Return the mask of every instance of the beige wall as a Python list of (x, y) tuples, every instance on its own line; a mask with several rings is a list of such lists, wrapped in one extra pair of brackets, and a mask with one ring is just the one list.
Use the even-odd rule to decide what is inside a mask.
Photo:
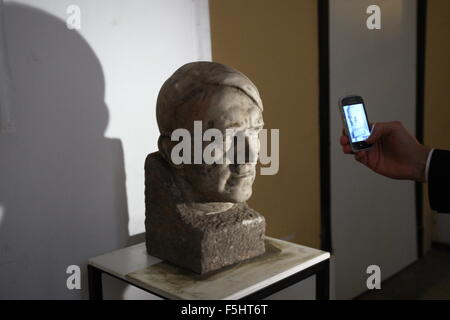
[[(427, 11), (427, 38), (425, 74), (425, 95), (424, 118), (424, 141), (426, 145), (436, 148), (450, 149), (450, 104), (449, 100), (450, 84), (450, 44), (448, 38), (448, 32), (450, 29), (450, 0), (429, 0)], [(431, 241), (433, 238), (433, 231), (435, 215), (429, 206), (428, 201), (427, 188), (424, 188), (424, 219), (425, 235), (424, 239), (425, 245), (425, 250), (430, 247)]]
[(317, 0), (210, 0), (210, 12), (213, 61), (220, 62), (236, 68), (251, 78), (260, 91), (265, 108), (264, 113), (265, 128), (280, 128), (280, 170), (276, 176), (257, 176), (254, 187), (254, 194), (249, 202), (251, 206), (263, 214), (267, 221), (267, 234), (276, 237), (286, 238), (292, 241), (315, 247), (320, 247), (320, 192), (318, 106), (318, 53)]

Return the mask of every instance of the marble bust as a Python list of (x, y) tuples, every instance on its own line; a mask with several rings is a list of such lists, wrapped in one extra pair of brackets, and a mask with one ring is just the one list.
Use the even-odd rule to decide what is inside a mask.
[[(180, 67), (163, 85), (158, 95), (156, 113), (160, 136), (158, 142), (158, 151), (148, 155), (145, 162), (146, 244), (148, 253), (179, 266), (201, 274), (207, 273), (264, 253), (265, 218), (249, 207), (246, 202), (251, 196), (253, 183), (256, 173), (256, 162), (259, 151), (259, 139), (249, 138), (257, 136), (263, 125), (263, 106), (257, 88), (246, 76), (234, 69), (218, 63), (208, 62), (193, 62)], [(203, 136), (195, 135), (196, 125), (201, 124), (201, 133), (213, 128), (223, 136), (222, 153), (215, 151), (215, 158), (225, 160), (210, 164), (202, 162), (176, 163), (173, 159), (173, 150), (179, 142), (173, 140), (173, 132), (178, 129), (183, 129), (192, 134), (190, 145), (198, 144), (203, 152), (209, 142), (199, 141)], [(236, 154), (244, 153), (243, 161), (226, 161), (226, 153), (232, 149), (232, 160), (236, 160)], [(236, 141), (239, 134), (243, 137), (241, 146)], [(194, 150), (191, 155), (192, 159), (196, 156)]]

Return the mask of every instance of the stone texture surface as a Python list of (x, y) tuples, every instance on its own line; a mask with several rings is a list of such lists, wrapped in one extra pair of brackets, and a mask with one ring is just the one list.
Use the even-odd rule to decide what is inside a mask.
[(210, 214), (200, 214), (186, 203), (181, 191), (176, 184), (171, 168), (158, 152), (148, 155), (145, 164), (146, 235), (147, 250), (149, 254), (201, 274), (207, 273), (238, 262), (263, 254), (265, 250), (264, 242), (265, 226), (265, 218), (249, 207), (245, 202), (233, 204), (231, 208), (222, 212)]
[[(148, 253), (177, 265), (202, 274), (260, 255), (265, 251), (264, 243), (265, 221), (260, 214), (248, 207), (246, 201), (251, 197), (253, 184), (256, 174), (256, 162), (260, 147), (257, 137), (264, 124), (262, 115), (263, 107), (257, 88), (246, 76), (234, 69), (218, 63), (208, 62), (193, 62), (180, 67), (163, 85), (158, 95), (156, 113), (160, 135), (158, 142), (159, 151), (148, 156), (145, 163), (146, 227), (146, 242)], [(190, 161), (191, 157), (195, 159), (195, 150), (183, 151), (183, 161), (173, 160), (179, 141), (173, 141), (171, 137), (176, 129), (188, 132), (191, 138), (187, 146), (199, 146), (202, 156), (207, 146), (203, 138), (204, 131), (208, 129), (219, 131), (222, 148), (213, 151), (219, 161), (212, 163), (208, 161)], [(240, 145), (232, 143), (238, 135), (246, 137)], [(200, 122), (202, 129), (195, 129)], [(233, 161), (239, 157), (245, 161)], [(235, 156), (227, 157), (230, 151)]]

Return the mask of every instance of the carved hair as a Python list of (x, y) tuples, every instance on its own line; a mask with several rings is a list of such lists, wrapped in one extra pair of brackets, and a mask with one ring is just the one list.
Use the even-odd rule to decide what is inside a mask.
[(183, 121), (186, 117), (186, 112), (192, 112), (195, 105), (205, 99), (220, 86), (226, 86), (235, 88), (249, 97), (262, 111), (263, 107), (259, 93), (255, 85), (242, 73), (232, 68), (218, 63), (210, 62), (193, 62), (184, 65), (177, 70), (171, 77), (167, 79), (160, 90), (157, 101), (156, 112), (158, 125), (161, 135), (170, 135), (172, 131), (183, 126)]

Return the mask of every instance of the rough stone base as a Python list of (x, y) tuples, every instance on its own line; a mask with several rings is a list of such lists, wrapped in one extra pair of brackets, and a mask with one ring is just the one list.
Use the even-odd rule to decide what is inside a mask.
[[(201, 274), (207, 273), (221, 268), (265, 253), (264, 239), (265, 227), (264, 219), (256, 212), (248, 208), (247, 214), (240, 218), (237, 213), (229, 212), (224, 223), (223, 219), (227, 212), (221, 213), (222, 217), (208, 217), (210, 221), (205, 221), (205, 228), (198, 229), (188, 224), (175, 226), (169, 221), (156, 222), (155, 219), (151, 219), (146, 234), (147, 250), (149, 254)], [(216, 226), (217, 220), (222, 220), (223, 224)]]

